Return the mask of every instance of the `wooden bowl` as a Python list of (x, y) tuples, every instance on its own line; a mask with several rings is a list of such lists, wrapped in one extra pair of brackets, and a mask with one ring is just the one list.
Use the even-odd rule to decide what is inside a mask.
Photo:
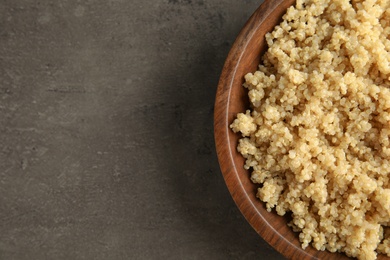
[[(289, 217), (282, 217), (273, 212), (267, 212), (264, 203), (255, 197), (257, 186), (250, 181), (250, 173), (243, 168), (244, 160), (236, 149), (240, 135), (232, 132), (229, 126), (239, 112), (243, 112), (250, 107), (246, 91), (242, 86), (245, 74), (256, 71), (262, 55), (266, 49), (265, 34), (273, 29), (275, 25), (279, 24), (288, 7), (294, 4), (296, 0), (266, 0), (263, 4), (258, 8), (243, 28), (236, 40), (226, 60), (220, 79), (216, 96), (214, 118), (214, 129), (217, 153), (221, 169), (227, 186), (235, 202), (247, 220), (261, 237), (288, 259), (350, 259), (343, 254), (333, 253), (326, 251), (318, 251), (309, 246), (306, 250), (302, 249), (298, 238), (298, 234), (293, 232), (287, 225)], [(379, 254), (378, 259), (390, 259)]]

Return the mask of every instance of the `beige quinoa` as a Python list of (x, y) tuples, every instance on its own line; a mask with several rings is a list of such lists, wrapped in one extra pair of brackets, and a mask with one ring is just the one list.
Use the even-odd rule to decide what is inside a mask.
[(376, 259), (378, 253), (390, 256), (390, 185), (389, 181), (390, 161), (390, 0), (377, 1), (321, 0), (298, 0), (295, 6), (288, 9), (280, 25), (266, 35), (268, 47), (258, 71), (246, 75), (244, 85), (248, 90), (251, 109), (238, 115), (231, 126), (234, 132), (240, 132), (244, 138), (239, 140), (238, 150), (246, 159), (245, 169), (251, 169), (251, 180), (259, 185), (257, 197), (265, 203), (268, 211), (275, 210), (279, 216), (291, 212), (292, 218), (290, 226), (298, 233), (303, 249), (310, 245), (319, 250), (338, 251), (359, 259)]

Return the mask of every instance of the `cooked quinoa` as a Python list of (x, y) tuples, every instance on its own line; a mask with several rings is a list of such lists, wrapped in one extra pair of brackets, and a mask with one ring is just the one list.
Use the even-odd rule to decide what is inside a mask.
[(232, 131), (241, 133), (243, 138), (239, 139), (238, 150), (246, 159), (245, 168), (251, 171), (251, 180), (259, 185), (257, 197), (265, 203), (268, 211), (275, 210), (279, 215), (292, 214), (290, 226), (298, 235), (303, 248), (311, 245), (318, 250), (338, 251), (359, 259), (376, 259), (378, 253), (390, 256), (390, 138), (390, 0), (377, 1), (335, 0), (298, 0), (295, 6), (288, 9), (281, 23), (265, 36), (268, 47), (258, 71), (246, 75), (244, 85), (248, 90), (251, 109), (239, 114), (231, 125)]

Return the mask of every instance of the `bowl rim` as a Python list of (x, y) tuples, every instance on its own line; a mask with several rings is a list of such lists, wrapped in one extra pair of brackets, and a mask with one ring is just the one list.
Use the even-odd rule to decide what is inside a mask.
[[(290, 259), (318, 259), (326, 257), (329, 259), (333, 253), (316, 250), (310, 246), (304, 251), (300, 246), (299, 241), (290, 241), (278, 231), (278, 227), (271, 225), (259, 210), (255, 203), (263, 203), (259, 200), (254, 201), (255, 194), (248, 194), (244, 186), (239, 177), (237, 166), (234, 159), (234, 154), (237, 153), (230, 144), (233, 142), (230, 135), (232, 131), (229, 126), (229, 113), (230, 115), (229, 107), (231, 100), (231, 91), (234, 84), (234, 80), (244, 52), (240, 50), (245, 49), (254, 36), (256, 31), (269, 19), (275, 21), (275, 18), (270, 18), (275, 10), (282, 8), (284, 13), (287, 8), (295, 3), (295, 0), (265, 0), (252, 15), (246, 23), (234, 42), (223, 67), (220, 78), (215, 99), (214, 112), (214, 133), (215, 143), (218, 159), (223, 177), (230, 193), (233, 199), (243, 215), (257, 233), (271, 246), (284, 256)], [(345, 255), (339, 254), (333, 254), (338, 259), (347, 259)]]

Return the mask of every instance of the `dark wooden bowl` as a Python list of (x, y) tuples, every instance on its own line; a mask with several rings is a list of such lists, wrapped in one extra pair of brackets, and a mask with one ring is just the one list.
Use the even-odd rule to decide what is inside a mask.
[[(280, 23), (282, 15), (286, 12), (287, 8), (295, 3), (295, 0), (267, 0), (258, 8), (243, 28), (236, 40), (226, 60), (220, 79), (216, 96), (214, 118), (214, 129), (217, 152), (221, 169), (227, 186), (235, 202), (247, 220), (261, 237), (288, 259), (350, 259), (344, 255), (316, 250), (309, 246), (305, 251), (301, 247), (297, 235), (287, 226), (288, 218), (279, 216), (273, 212), (267, 212), (264, 204), (255, 197), (257, 187), (250, 180), (249, 172), (243, 168), (244, 160), (236, 149), (240, 135), (232, 133), (229, 126), (239, 112), (244, 112), (249, 106), (247, 93), (242, 86), (246, 72), (255, 72), (266, 47), (264, 35), (272, 30), (274, 26)], [(377, 259), (389, 259), (381, 254)]]

